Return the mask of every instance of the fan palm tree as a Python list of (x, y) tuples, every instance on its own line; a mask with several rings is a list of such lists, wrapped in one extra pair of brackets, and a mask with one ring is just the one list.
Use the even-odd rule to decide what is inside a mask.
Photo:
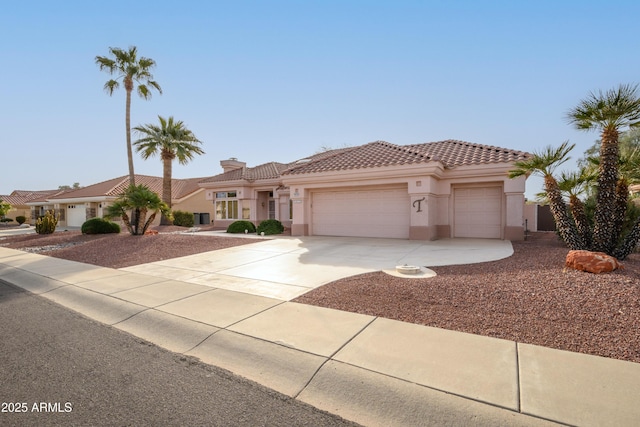
[(574, 219), (577, 230), (583, 241), (586, 249), (590, 247), (592, 239), (591, 232), (591, 228), (585, 208), (584, 202), (580, 199), (580, 195), (586, 192), (588, 185), (595, 179), (595, 175), (590, 175), (586, 169), (583, 169), (578, 172), (561, 173), (558, 185), (561, 191), (569, 196), (569, 208)]
[(130, 185), (134, 187), (135, 181), (131, 140), (130, 117), (131, 94), (135, 87), (139, 96), (144, 99), (149, 99), (152, 95), (152, 89), (156, 90), (162, 95), (162, 90), (160, 86), (153, 78), (151, 71), (156, 64), (153, 59), (142, 57), (138, 58), (137, 49), (134, 45), (127, 50), (111, 47), (108, 50), (112, 57), (96, 56), (95, 61), (101, 71), (106, 71), (111, 75), (116, 75), (116, 79), (111, 79), (106, 82), (103, 89), (111, 96), (115, 90), (119, 88), (121, 79), (126, 92), (126, 138)]
[[(163, 183), (162, 200), (171, 208), (172, 186), (172, 161), (177, 158), (180, 164), (186, 164), (196, 156), (204, 153), (200, 146), (201, 142), (196, 137), (191, 130), (186, 127), (182, 121), (175, 121), (173, 117), (166, 118), (158, 116), (159, 124), (149, 124), (135, 127), (136, 134), (143, 136), (134, 142), (135, 147), (145, 160), (158, 154), (163, 163)], [(167, 225), (171, 223), (163, 214), (160, 224)]]
[(620, 85), (617, 89), (613, 89), (606, 92), (592, 93), (567, 113), (567, 118), (577, 129), (586, 131), (598, 129), (601, 133), (600, 156), (597, 184), (596, 205), (594, 216), (593, 245), (594, 250), (612, 254), (617, 243), (616, 224), (611, 219), (615, 217), (616, 203), (616, 187), (619, 175), (619, 135), (623, 128), (640, 126), (640, 99), (637, 85)]
[[(170, 208), (163, 202), (157, 194), (144, 185), (131, 186), (111, 204), (107, 208), (105, 218), (113, 218), (120, 217), (130, 233), (133, 235), (143, 235), (160, 211), (162, 215), (170, 215)], [(134, 220), (132, 224), (127, 212), (134, 211)], [(151, 215), (146, 219), (150, 211)]]
[(575, 144), (569, 145), (568, 140), (556, 148), (548, 146), (541, 152), (534, 152), (532, 157), (526, 160), (519, 161), (514, 163), (515, 169), (509, 171), (509, 177), (513, 178), (521, 176), (528, 176), (532, 174), (537, 174), (543, 177), (544, 181), (544, 187), (550, 206), (550, 208), (555, 220), (557, 229), (563, 241), (567, 244), (570, 249), (585, 249), (585, 244), (577, 230), (574, 222), (569, 214), (558, 183), (553, 174), (557, 167), (569, 160), (568, 154), (574, 148)]

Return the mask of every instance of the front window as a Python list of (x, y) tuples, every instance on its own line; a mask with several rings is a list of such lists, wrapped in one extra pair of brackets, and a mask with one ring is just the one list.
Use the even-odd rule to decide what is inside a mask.
[(234, 190), (233, 192), (216, 192), (216, 198), (215, 203), (216, 219), (220, 220), (231, 219), (238, 219), (238, 205), (237, 194)]

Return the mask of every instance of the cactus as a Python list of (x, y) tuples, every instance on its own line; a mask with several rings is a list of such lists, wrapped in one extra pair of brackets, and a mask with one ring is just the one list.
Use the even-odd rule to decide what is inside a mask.
[(35, 225), (35, 229), (38, 234), (50, 234), (54, 233), (58, 222), (58, 217), (53, 215), (53, 213), (49, 211), (42, 217), (38, 218)]

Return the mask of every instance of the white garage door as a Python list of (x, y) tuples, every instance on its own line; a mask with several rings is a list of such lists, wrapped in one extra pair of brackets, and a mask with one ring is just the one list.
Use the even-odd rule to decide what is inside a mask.
[(86, 218), (86, 213), (84, 204), (79, 204), (75, 205), (67, 205), (67, 226), (76, 226), (80, 227), (85, 222)]
[(381, 189), (315, 192), (312, 196), (312, 234), (317, 235), (369, 237), (399, 238), (405, 239), (409, 237), (410, 214), (410, 200), (406, 187), (396, 189)]
[(502, 191), (501, 187), (478, 187), (476, 188), (459, 188), (454, 190), (454, 237), (487, 238), (501, 238), (501, 226), (502, 220), (501, 209)]

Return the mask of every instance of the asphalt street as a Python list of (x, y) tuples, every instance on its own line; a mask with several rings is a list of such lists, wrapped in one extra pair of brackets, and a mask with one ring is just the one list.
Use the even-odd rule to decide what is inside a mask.
[(45, 299), (0, 282), (0, 426), (101, 425), (142, 425), (281, 426), (350, 426), (354, 424), (234, 375), (226, 371), (165, 350), (126, 333), (86, 318)]

